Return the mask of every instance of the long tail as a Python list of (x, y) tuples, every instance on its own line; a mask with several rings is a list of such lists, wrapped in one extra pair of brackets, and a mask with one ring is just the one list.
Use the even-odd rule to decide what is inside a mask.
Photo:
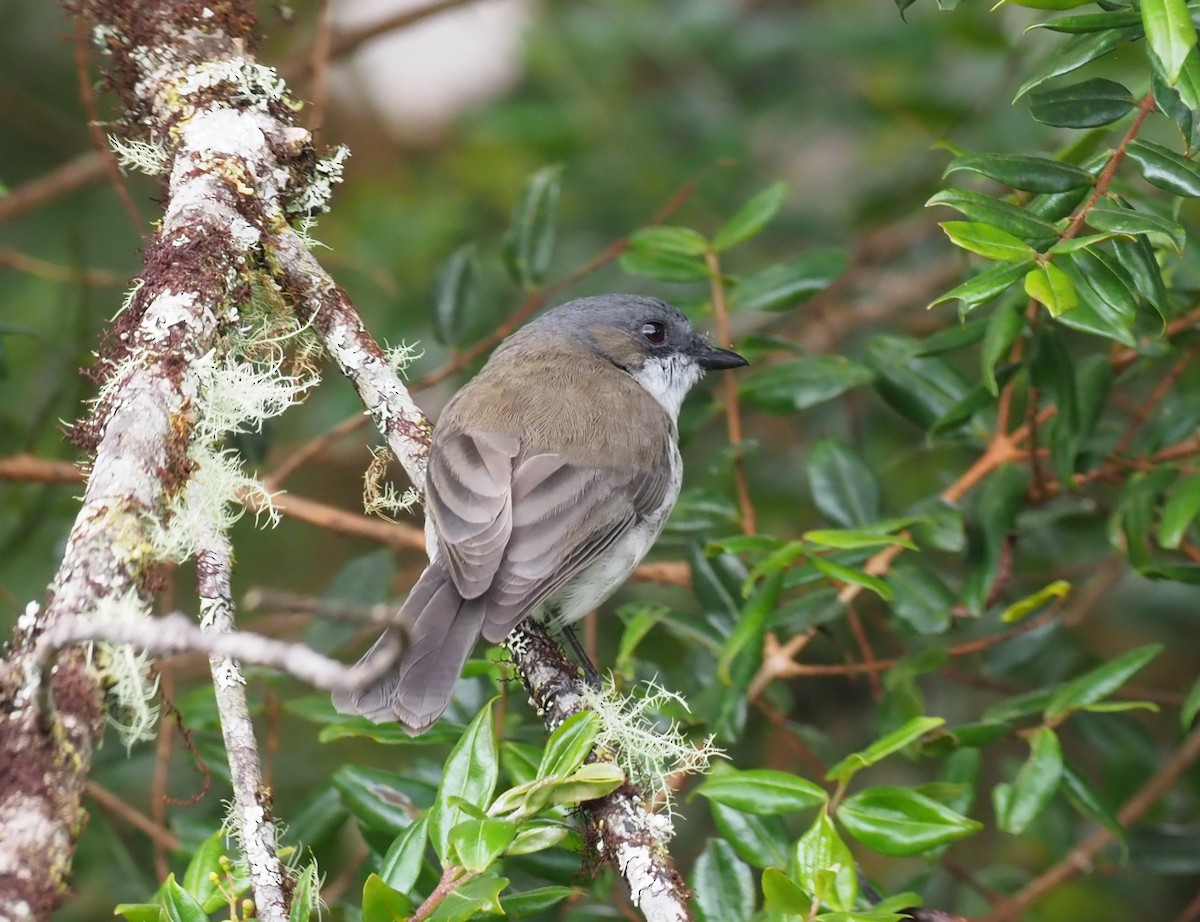
[(399, 614), (400, 627), (389, 629), (364, 656), (360, 662), (366, 662), (377, 654), (389, 633), (402, 632), (405, 647), (396, 668), (366, 687), (333, 694), (334, 707), (341, 713), (361, 715), (377, 723), (397, 720), (414, 734), (423, 732), (439, 719), (450, 701), (454, 686), (480, 634), (484, 612), (483, 600), (465, 600), (460, 596), (442, 565), (434, 562), (424, 573), (414, 586)]

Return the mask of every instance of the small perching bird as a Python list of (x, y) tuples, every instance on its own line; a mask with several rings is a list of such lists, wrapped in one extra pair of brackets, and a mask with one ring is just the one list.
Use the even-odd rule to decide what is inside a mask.
[[(677, 418), (684, 397), (706, 370), (732, 368), (748, 364), (739, 354), (708, 344), (682, 313), (657, 298), (614, 294), (575, 300), (546, 313), (503, 341), (483, 368), (446, 406), (433, 433), (426, 479), (426, 530), (430, 561), (396, 618), (405, 644), (396, 668), (365, 688), (334, 694), (336, 710), (380, 722), (396, 720), (416, 734), (429, 728), (445, 711), (462, 668), (479, 637), (497, 644), (528, 615), (554, 628), (569, 625), (597, 606), (624, 582), (657, 538), (679, 494), (683, 468), (677, 445)], [(364, 657), (365, 661), (384, 648), (386, 633)]]

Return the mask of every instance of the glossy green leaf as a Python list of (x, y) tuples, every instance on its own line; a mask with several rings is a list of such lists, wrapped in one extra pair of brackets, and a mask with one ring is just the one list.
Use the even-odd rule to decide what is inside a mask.
[(729, 293), (729, 304), (732, 310), (779, 311), (796, 307), (827, 288), (846, 271), (848, 264), (845, 254), (840, 250), (827, 249), (811, 251), (788, 261), (771, 265), (738, 280)]
[(1047, 80), (1073, 71), (1109, 53), (1122, 43), (1140, 34), (1140, 29), (1123, 30), (1112, 30), (1076, 35), (1060, 46), (1050, 57), (1020, 88), (1014, 98), (1014, 102)]
[(1200, 711), (1200, 676), (1193, 683), (1181, 708), (1180, 715), (1181, 728), (1184, 733), (1188, 733), (1197, 715)]
[(1143, 26), (1149, 47), (1160, 63), (1169, 83), (1173, 84), (1177, 81), (1187, 56), (1197, 45), (1197, 35), (1185, 0), (1141, 0), (1140, 5)]
[(961, 301), (965, 309), (969, 310), (986, 302), (1006, 291), (1026, 274), (1034, 264), (1031, 260), (1013, 263), (1005, 262), (991, 267), (949, 290), (928, 305), (930, 307), (952, 300)]
[(1062, 775), (1063, 765), (1060, 741), (1054, 731), (1047, 727), (1039, 727), (1030, 737), (1031, 754), (1019, 771), (1013, 783), (998, 783), (993, 790), (993, 806), (999, 828), (1003, 831), (1016, 835), (1024, 831), (1043, 809), (1057, 790)]
[(828, 558), (813, 555), (809, 559), (809, 564), (831, 579), (847, 585), (854, 585), (870, 590), (886, 601), (890, 601), (893, 596), (891, 588), (884, 580), (869, 574), (862, 570), (844, 565)]
[(513, 280), (527, 288), (533, 288), (544, 280), (552, 259), (557, 233), (561, 193), (561, 165), (553, 165), (538, 170), (527, 181), (515, 205), (502, 245), (504, 260)]
[(472, 329), (478, 318), (481, 304), (482, 272), (474, 245), (466, 245), (458, 249), (439, 268), (433, 287), (433, 303), (432, 310), (433, 328), (436, 339), (446, 345), (457, 345)]
[(1182, 543), (1187, 531), (1200, 512), (1200, 474), (1193, 474), (1182, 478), (1173, 486), (1162, 508), (1158, 530), (1158, 542), (1162, 548), (1178, 549)]
[(807, 470), (812, 497), (818, 508), (826, 518), (845, 528), (867, 525), (881, 518), (881, 490), (878, 480), (856, 451), (834, 438), (824, 438), (815, 443), (809, 455)]
[(1030, 112), (1034, 119), (1045, 124), (1062, 127), (1079, 128), (1095, 127), (1108, 124), (1126, 115), (1137, 104), (1132, 95), (1122, 84), (1102, 78), (1093, 78), (1074, 84), (1034, 90), (1029, 94)]
[(1126, 154), (1138, 167), (1146, 181), (1175, 195), (1187, 197), (1200, 197), (1200, 166), (1161, 145), (1140, 139), (1135, 139), (1126, 147)]
[(1184, 564), (1162, 564), (1164, 565), (1149, 566), (1139, 569), (1140, 575), (1149, 579), (1172, 581), (1194, 586), (1200, 585), (1200, 566)]
[(370, 874), (364, 884), (362, 898), (362, 922), (396, 922), (407, 919), (413, 911), (414, 907), (408, 896), (389, 886), (377, 874)]
[(932, 635), (942, 633), (951, 625), (951, 614), (956, 598), (933, 570), (925, 566), (911, 563), (901, 563), (892, 568), (888, 575), (888, 582), (893, 591), (892, 612), (898, 618), (920, 634)]
[(1062, 232), (1054, 225), (1020, 206), (975, 191), (952, 188), (940, 191), (926, 202), (927, 207), (942, 205), (955, 209), (971, 220), (993, 226), (1032, 243), (1048, 243), (1057, 239)]
[(1041, 29), (1070, 34), (1081, 34), (1117, 30), (1141, 25), (1140, 11), (1135, 10), (1116, 10), (1111, 12), (1091, 13), (1063, 17), (1034, 24), (1029, 29)]
[[(892, 529), (858, 528), (856, 529), (821, 529), (805, 532), (802, 536), (802, 540), (828, 548), (847, 550), (895, 545), (914, 550), (918, 548), (910, 538), (894, 533)], [(905, 527), (901, 525), (895, 528)]]
[(943, 230), (953, 243), (964, 250), (992, 259), (1007, 261), (1022, 260), (1033, 258), (1036, 253), (1033, 247), (1017, 236), (999, 228), (984, 223), (957, 221), (947, 221), (940, 224)]
[(708, 279), (710, 274), (708, 267), (700, 257), (666, 251), (627, 250), (619, 258), (619, 264), (622, 270), (631, 275), (648, 277), (664, 281), (681, 282), (702, 281)]
[(824, 803), (828, 798), (827, 792), (817, 784), (790, 773), (765, 769), (755, 769), (742, 771), (731, 770), (710, 774), (694, 793), (717, 803), (725, 805), (746, 813), (761, 815), (785, 814), (799, 811)]
[(113, 915), (122, 917), (128, 922), (161, 922), (163, 915), (163, 910), (159, 903), (119, 903), (114, 906)]
[(409, 893), (415, 884), (424, 861), (425, 852), (428, 841), (429, 813), (427, 813), (397, 836), (384, 856), (380, 866), (379, 877), (390, 887), (402, 893)]
[(779, 817), (771, 816), (760, 817), (742, 812), (714, 801), (710, 803), (714, 823), (723, 838), (731, 844), (739, 856), (753, 867), (764, 868), (771, 866), (785, 867), (789, 860), (788, 842), (790, 838), (785, 824)]
[(945, 723), (944, 718), (920, 716), (910, 720), (900, 727), (877, 740), (864, 749), (846, 757), (829, 769), (825, 776), (827, 780), (845, 782), (863, 768), (875, 764), (888, 756), (901, 750), (918, 740), (921, 736)]
[(1119, 688), (1160, 653), (1163, 648), (1161, 644), (1152, 644), (1129, 651), (1070, 681), (1051, 700), (1045, 710), (1047, 720), (1058, 720), (1070, 712), (1103, 700)]
[(963, 170), (977, 173), (1013, 188), (1031, 192), (1052, 193), (1090, 187), (1093, 183), (1093, 176), (1077, 166), (1045, 158), (1020, 154), (970, 154), (956, 157), (945, 170), (945, 175)]
[(730, 219), (717, 233), (713, 242), (713, 248), (718, 251), (723, 251), (759, 234), (777, 213), (785, 201), (789, 186), (783, 182), (775, 182), (755, 195), (733, 214)]
[[(221, 859), (225, 853), (223, 833), (219, 830), (201, 843), (194, 853), (184, 873), (181, 887), (210, 913), (226, 903), (225, 897), (220, 891), (212, 875), (222, 876)], [(209, 901), (215, 894), (217, 898), (215, 905), (209, 906)]]
[(509, 820), (492, 818), (467, 820), (456, 825), (449, 833), (450, 842), (461, 866), (471, 871), (481, 872), (487, 869), (508, 847), (517, 833), (517, 825)]
[(687, 227), (668, 225), (655, 225), (638, 230), (629, 237), (628, 244), (631, 249), (648, 253), (667, 253), (694, 256), (702, 255), (708, 247), (708, 242), (703, 235)]
[(443, 864), (451, 863), (450, 832), (459, 823), (470, 818), (453, 800), (460, 799), (485, 810), (492, 801), (499, 772), (498, 755), (494, 734), (493, 701), (480, 710), (450, 754), (443, 769), (441, 781), (434, 804), (430, 811), (429, 830), (430, 839)]
[(858, 893), (857, 869), (852, 854), (840, 837), (826, 812), (822, 811), (815, 822), (797, 843), (795, 851), (796, 877), (801, 886), (836, 910), (847, 911), (853, 907)]
[(391, 772), (360, 765), (347, 764), (337, 768), (332, 777), (332, 781), (346, 807), (367, 828), (393, 837), (412, 824), (418, 811), (418, 804), (428, 803), (432, 791), (429, 785)]
[(764, 896), (764, 907), (767, 911), (787, 916), (806, 916), (812, 909), (812, 898), (799, 885), (792, 880), (778, 867), (767, 867), (762, 874), (761, 885)]
[(550, 785), (548, 803), (571, 807), (590, 800), (594, 800), (607, 795), (625, 783), (627, 779), (622, 769), (613, 762), (595, 762), (582, 765), (567, 777)]
[(505, 915), (514, 919), (521, 919), (534, 916), (551, 908), (564, 900), (581, 894), (580, 889), (564, 886), (545, 886), (517, 893), (502, 896), (500, 902)]
[(317, 866), (313, 863), (309, 863), (300, 870), (294, 880), (288, 915), (288, 922), (309, 922), (315, 914), (319, 916), (320, 904), (320, 882)]
[(509, 885), (509, 879), (488, 875), (475, 878), (451, 890), (439, 906), (427, 917), (429, 922), (468, 922), (480, 915), (501, 915), (504, 911), (498, 895)]
[(738, 393), (746, 403), (769, 412), (784, 414), (797, 412), (830, 400), (854, 388), (871, 382), (875, 376), (870, 368), (840, 355), (820, 354), (804, 357), (762, 369), (742, 378)]
[(1074, 309), (1078, 303), (1078, 298), (1071, 280), (1058, 266), (1051, 262), (1044, 262), (1027, 273), (1024, 280), (1024, 289), (1029, 296), (1043, 304), (1052, 316), (1057, 317)]
[(731, 845), (720, 839), (709, 839), (695, 863), (690, 883), (692, 888), (699, 922), (747, 922), (754, 915), (756, 896), (753, 875), (748, 865), (739, 858)]
[(729, 636), (720, 653), (716, 667), (716, 676), (725, 686), (732, 686), (734, 682), (731, 668), (743, 650), (756, 650), (760, 644), (768, 615), (773, 611), (783, 587), (784, 571), (780, 569), (768, 575), (756, 588), (743, 610), (735, 628)]
[(599, 728), (599, 718), (593, 711), (582, 711), (572, 715), (555, 729), (547, 741), (537, 772), (539, 778), (571, 774), (582, 764), (592, 750)]
[(1136, 211), (1130, 208), (1107, 207), (1098, 205), (1089, 210), (1087, 217), (1088, 224), (1095, 229), (1133, 235), (1148, 235), (1151, 239), (1172, 247), (1178, 252), (1182, 252), (1186, 239), (1186, 232), (1182, 225), (1175, 221), (1142, 211)]
[(1081, 261), (1072, 258), (1062, 262), (1061, 269), (1070, 279), (1079, 301), (1071, 311), (1057, 318), (1057, 322), (1066, 327), (1110, 339), (1132, 348), (1137, 344), (1132, 331), (1135, 316), (1128, 309), (1128, 303), (1124, 298), (1120, 286), (1112, 284), (1113, 278), (1109, 275), (1084, 274)]
[(208, 922), (209, 916), (197, 900), (180, 886), (173, 874), (169, 874), (160, 891), (161, 906), (163, 922)]
[(875, 384), (880, 396), (903, 416), (922, 428), (927, 428), (951, 410), (971, 389), (964, 379), (949, 364), (937, 357), (921, 357), (916, 354), (917, 344), (913, 340), (892, 336), (877, 336), (868, 343), (867, 362), (875, 371), (877, 376)]
[(1028, 482), (1028, 473), (1023, 466), (1007, 465), (996, 470), (977, 491), (974, 507), (975, 514), (968, 547), (968, 569), (962, 592), (962, 600), (973, 614), (981, 614), (986, 606), (999, 569), (1000, 561)]
[(983, 828), (981, 824), (910, 788), (898, 787), (872, 787), (859, 792), (844, 800), (837, 812), (837, 819), (850, 835), (863, 844), (880, 853), (896, 856), (915, 855), (973, 834)]
[(524, 824), (503, 854), (510, 856), (517, 856), (531, 854), (550, 848), (566, 839), (572, 833), (568, 827), (556, 822), (545, 822), (535, 821)]
[(997, 367), (1008, 360), (1013, 347), (1025, 325), (1024, 312), (1016, 301), (1000, 302), (988, 319), (981, 355), (982, 373), (985, 387), (992, 396), (998, 396), (999, 386), (997, 379)]
[(1076, 769), (1068, 763), (1064, 763), (1061, 785), (1063, 793), (1074, 808), (1084, 816), (1105, 827), (1112, 835), (1115, 840), (1125, 846), (1127, 833), (1115, 813), (1104, 801), (1100, 794), (1088, 780)]

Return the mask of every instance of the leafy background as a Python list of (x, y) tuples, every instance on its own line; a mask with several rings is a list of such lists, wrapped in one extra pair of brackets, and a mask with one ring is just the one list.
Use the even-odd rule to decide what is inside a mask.
[[(686, 564), (692, 586), (630, 584), (593, 624), (599, 663), (617, 668), (625, 687), (653, 678), (691, 702), (690, 734), (714, 734), (737, 770), (788, 772), (689, 781), (679, 799), (675, 854), (707, 919), (748, 918), (763, 907), (806, 915), (815, 891), (836, 908), (853, 886), (812, 859), (814, 835), (836, 859), (841, 838), (880, 894), (917, 891), (926, 905), (980, 919), (1099, 833), (1109, 843), (1025, 909), (1023, 919), (1199, 919), (1194, 714), (1197, 510), (1194, 222), (1200, 170), (1192, 161), (1200, 71), (1188, 6), (1180, 2), (1043, 3), (1061, 13), (965, 2), (850, 0), (801, 3), (544, 3), (530, 15), (516, 84), (431, 136), (397, 143), (347, 105), (324, 110), (323, 140), (352, 143), (346, 183), (316, 230), (323, 256), (379, 340), (421, 344), (412, 380), (439, 367), (563, 278), (551, 300), (617, 289), (662, 294), (712, 326), (714, 296), (701, 253), (749, 200), (766, 224), (718, 256), (736, 344), (755, 361), (737, 380), (756, 539), (745, 539), (719, 379), (690, 401), (683, 418), (688, 489), (654, 557)], [(500, 789), (517, 782), (544, 739), (521, 694), (480, 661), (443, 726), (416, 744), (383, 745), (333, 721), (322, 698), (264, 672), (252, 676), (277, 813), (325, 874), (334, 918), (365, 916), (392, 897), (367, 876), (432, 799), (451, 747), (493, 693), (503, 692)], [(109, 185), (98, 181), (0, 224), (0, 441), (6, 454), (73, 459), (61, 423), (81, 416), (92, 387), (80, 374), (137, 267), (140, 234)], [(101, 751), (67, 919), (91, 919), (151, 897), (169, 868), (179, 875), (216, 829), (228, 791), (212, 700), (199, 657), (165, 662), (162, 685), (187, 731), (126, 752), (115, 737)], [(51, 4), (8, 3), (0, 43), (0, 179), (14, 191), (90, 147), (67, 22)], [(236, 527), (237, 588), (364, 606), (400, 598), (422, 563), (355, 534), (285, 519), (275, 530)], [(8, 624), (53, 578), (79, 486), (5, 483), (0, 493), (0, 615)], [(500, 864), (515, 894), (554, 884), (579, 891), (546, 918), (619, 916), (621, 898), (609, 872), (589, 882), (570, 843)], [(237, 447), (266, 475), (310, 438), (359, 412), (352, 390), (333, 375), (305, 404)], [(370, 435), (344, 438), (286, 479), (287, 491), (356, 511)], [(242, 621), (352, 657), (366, 638), (268, 605)], [(264, 7), (264, 61), (304, 60), (319, 9), (301, 2), (291, 23)], [(764, 636), (806, 637), (796, 674), (748, 688), (763, 663)], [(128, 823), (128, 806), (152, 817), (182, 843), (171, 852)], [(843, 795), (825, 773), (863, 749), (870, 764)], [(191, 574), (181, 569), (163, 606), (191, 609)], [(154, 186), (128, 179), (143, 223), (155, 218)], [(419, 395), (434, 414), (470, 367)], [(792, 775), (836, 792), (833, 826), (818, 812), (823, 798)], [(695, 231), (637, 232), (671, 202), (670, 224)], [(427, 895), (439, 868), (428, 850), (413, 892)], [(626, 254), (584, 274), (577, 271), (617, 241)], [(1159, 108), (1124, 142), (1149, 90)], [(886, 573), (862, 574), (880, 551), (899, 554)], [(1058, 16), (1075, 17), (1068, 32), (1026, 27)], [(1105, 194), (1068, 235), (1097, 180)], [(181, 804), (202, 788), (197, 760), (214, 776), (206, 797)], [(1165, 790), (1139, 805), (1134, 795), (1154, 778)]]

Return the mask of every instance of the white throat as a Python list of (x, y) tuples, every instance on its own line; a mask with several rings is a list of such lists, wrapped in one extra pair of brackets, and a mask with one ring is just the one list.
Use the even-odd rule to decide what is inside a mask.
[(676, 422), (684, 397), (703, 374), (703, 369), (693, 360), (677, 355), (664, 357), (649, 357), (640, 370), (632, 373), (632, 377), (657, 401), (663, 406), (672, 420)]

